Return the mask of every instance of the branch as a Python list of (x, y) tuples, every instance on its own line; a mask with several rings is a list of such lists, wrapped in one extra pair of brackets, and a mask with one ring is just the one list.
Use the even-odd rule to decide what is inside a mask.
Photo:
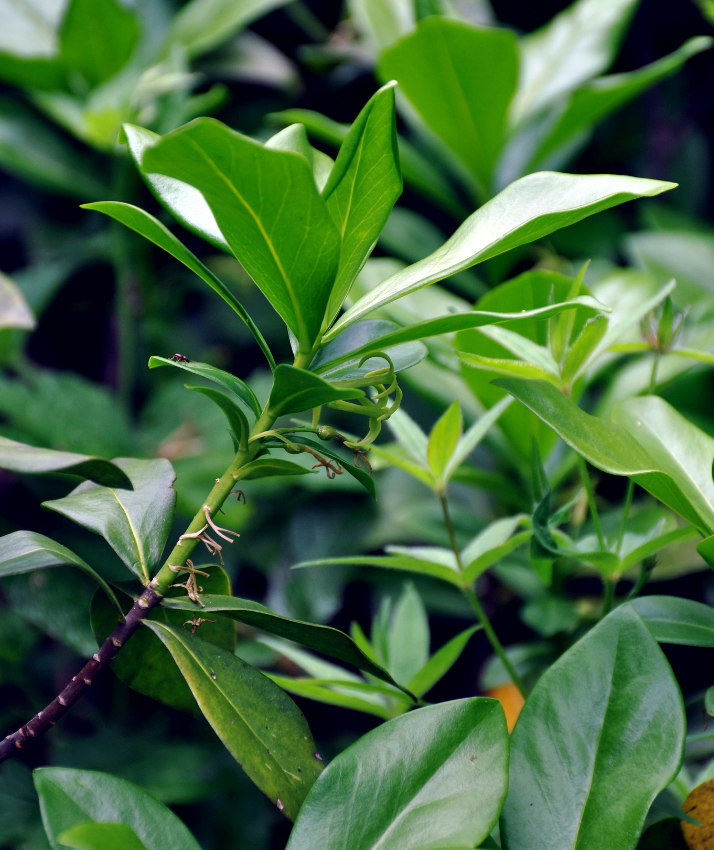
[(0, 741), (0, 762), (16, 754), (18, 750), (23, 748), (27, 741), (40, 736), (47, 732), (77, 701), (91, 684), (98, 673), (111, 662), (119, 650), (136, 630), (147, 615), (161, 600), (163, 596), (149, 585), (138, 598), (123, 620), (114, 630), (92, 657), (67, 685), (44, 709), (40, 711), (26, 724)]

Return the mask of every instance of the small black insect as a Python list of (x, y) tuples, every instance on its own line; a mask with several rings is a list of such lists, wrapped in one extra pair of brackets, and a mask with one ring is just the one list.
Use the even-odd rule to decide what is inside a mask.
[(189, 358), (184, 355), (179, 353), (175, 353), (170, 359), (176, 362), (187, 363), (191, 362)]

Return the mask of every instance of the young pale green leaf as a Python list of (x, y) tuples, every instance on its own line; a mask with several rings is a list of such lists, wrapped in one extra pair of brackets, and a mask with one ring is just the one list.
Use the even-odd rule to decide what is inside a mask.
[(182, 369), (210, 380), (232, 393), (247, 406), (252, 413), (259, 417), (261, 410), (260, 404), (251, 388), (243, 381), (234, 375), (218, 368), (205, 363), (152, 356), (149, 360), (149, 368), (155, 368), (163, 366), (171, 366)]
[(642, 619), (657, 642), (692, 646), (714, 647), (714, 607), (687, 599), (670, 596), (647, 596), (633, 600), (630, 605)]
[(667, 786), (679, 769), (686, 730), (681, 694), (666, 659), (639, 617), (625, 606), (613, 612), (572, 647), (541, 677), (525, 704), (511, 737), (510, 783), (500, 823), (504, 850), (598, 850), (608, 847), (634, 850), (653, 799)]
[(118, 600), (110, 586), (92, 567), (66, 547), (43, 535), (28, 531), (18, 531), (0, 537), (0, 577), (25, 573), (40, 569), (61, 566), (71, 566), (80, 569), (97, 582), (115, 606), (121, 611)]
[(0, 272), (0, 331), (10, 328), (17, 328), (25, 330), (32, 330), (36, 324), (34, 316), (21, 290), (13, 280)]
[(117, 0), (70, 0), (59, 33), (60, 59), (71, 79), (78, 74), (92, 88), (110, 78), (126, 64), (139, 38), (139, 24), (135, 13)]
[(712, 41), (709, 37), (702, 36), (690, 39), (674, 52), (633, 72), (612, 75), (593, 80), (572, 93), (563, 109), (545, 135), (536, 145), (526, 167), (528, 171), (534, 170), (551, 156), (561, 147), (594, 127), (608, 115), (623, 107), (627, 103), (654, 85), (677, 72), (689, 58), (711, 47)]
[[(264, 606), (249, 600), (223, 595), (202, 595), (201, 600), (203, 604), (202, 611), (208, 613), (221, 613), (253, 627), (295, 642), (335, 659), (354, 666), (390, 684), (396, 684), (391, 676), (381, 667), (370, 660), (345, 633), (333, 628), (292, 619), (274, 613)], [(168, 609), (185, 611), (196, 610), (195, 605), (183, 597), (162, 600), (162, 606)]]
[(25, 444), (0, 436), (0, 468), (22, 473), (46, 473), (59, 472), (78, 476), (104, 486), (131, 489), (132, 482), (119, 464), (100, 458), (74, 453), (42, 448)]
[(457, 398), (434, 425), (428, 439), (427, 450), (427, 460), (438, 490), (442, 493), (448, 481), (446, 470), (459, 444), (462, 433), (462, 417), (459, 403)]
[(40, 803), (43, 824), (53, 848), (63, 846), (60, 842), (61, 835), (79, 824), (92, 823), (122, 824), (131, 830), (146, 850), (200, 850), (198, 843), (177, 816), (151, 795), (133, 783), (105, 773), (67, 768), (47, 767), (34, 770), (33, 777)]
[(314, 474), (314, 471), (287, 459), (271, 457), (263, 457), (248, 463), (241, 467), (239, 475), (236, 480), (254, 480), (259, 478), (310, 474)]
[(61, 846), (73, 848), (73, 850), (147, 850), (146, 846), (128, 825), (120, 823), (106, 823), (87, 822), (76, 824), (63, 832), (57, 837)]
[(590, 357), (607, 332), (609, 321), (608, 317), (601, 314), (588, 320), (568, 350), (561, 371), (561, 379), (564, 386), (570, 386), (575, 378), (586, 366)]
[(338, 266), (340, 246), (340, 237), (318, 192), (309, 164), (302, 155), (268, 148), (212, 119), (198, 119), (166, 135), (143, 153), (142, 168), (147, 172), (157, 172), (187, 183), (201, 191), (231, 249), (296, 337), (301, 350), (309, 351), (318, 337)]
[(476, 447), (504, 411), (511, 403), (511, 399), (507, 397), (498, 402), (481, 416), (462, 436), (446, 465), (444, 472), (445, 479), (448, 481)]
[(303, 124), (293, 124), (280, 131), (265, 142), (265, 146), (273, 149), (291, 151), (302, 155), (311, 167), (317, 188), (321, 192), (326, 184), (334, 165), (332, 158), (312, 146), (309, 142), (306, 129)]
[(43, 503), (44, 507), (56, 511), (71, 520), (103, 536), (128, 568), (145, 583), (149, 581), (153, 567), (158, 563), (171, 526), (176, 496), (173, 486), (175, 474), (169, 461), (163, 458), (154, 460), (118, 459), (114, 462), (126, 473), (133, 485), (134, 490), (120, 490), (87, 482), (82, 483), (64, 498)]
[(694, 539), (699, 536), (696, 528), (689, 526), (684, 526), (667, 529), (658, 534), (653, 528), (653, 534), (638, 545), (628, 550), (627, 545), (628, 531), (624, 534), (619, 571), (621, 574), (644, 559), (652, 556), (671, 545)]
[(703, 533), (714, 532), (714, 484), (711, 479), (711, 469), (714, 456), (714, 440), (694, 426), (659, 397), (638, 397), (625, 400), (613, 406), (612, 423), (587, 414), (554, 387), (544, 382), (500, 379), (494, 383), (513, 395), (550, 426), (569, 445), (596, 467), (612, 474), (628, 476), (650, 493), (682, 516)]
[(314, 785), (301, 810), (290, 837), (286, 850), (336, 850), (348, 847), (352, 850), (403, 850), (407, 848), (472, 848), (489, 835), (504, 799), (507, 784), (508, 738), (503, 712), (496, 701), (476, 697), (422, 708), (389, 721), (366, 735), (334, 759)]
[(235, 656), (211, 646), (187, 632), (153, 621), (145, 621), (146, 625), (162, 640), (182, 673), (206, 719), (232, 755), (252, 780), (277, 806), (289, 819), (294, 819), (307, 793), (321, 770), (321, 761), (316, 756), (316, 747), (304, 717), (289, 697), (264, 675)]
[(621, 39), (639, 0), (614, 0), (605, 4), (595, 0), (577, 0), (543, 27), (521, 39), (522, 67), (518, 90), (512, 106), (511, 119), (515, 125), (532, 117), (584, 83), (606, 70), (614, 58)]
[(236, 313), (247, 326), (273, 369), (275, 365), (275, 361), (261, 333), (241, 303), (222, 281), (212, 272), (175, 236), (159, 221), (144, 210), (129, 204), (118, 202), (107, 201), (81, 205), (85, 209), (94, 210), (105, 214), (118, 221), (141, 235), (164, 250), (192, 271), (212, 288)]
[(540, 171), (517, 180), (471, 215), (439, 250), (426, 258), (391, 275), (352, 306), (324, 337), (328, 341), (347, 326), (380, 307), (415, 290), (523, 244), (529, 243), (598, 212), (637, 198), (657, 195), (674, 187), (673, 183), (614, 175), (572, 175)]
[(222, 410), (226, 417), (236, 450), (247, 447), (250, 428), (247, 420), (241, 409), (236, 402), (233, 396), (213, 387), (195, 386), (185, 385), (187, 389), (199, 392), (209, 398)]
[(517, 37), (510, 29), (478, 28), (450, 18), (431, 16), (420, 21), (415, 30), (383, 52), (379, 61), (379, 73), (383, 79), (396, 79), (405, 95), (429, 128), (441, 138), (458, 157), (474, 177), (482, 193), (488, 194), (494, 169), (505, 140), (508, 108), (517, 86), (519, 57)]
[(409, 690), (418, 697), (423, 696), (448, 672), (464, 650), (471, 636), (480, 629), (480, 626), (473, 626), (461, 632), (451, 639), (432, 655), (423, 667), (413, 676), (408, 685)]
[(383, 720), (388, 720), (392, 715), (391, 710), (385, 705), (378, 688), (371, 688), (364, 682), (360, 688), (357, 683), (346, 683), (339, 680), (329, 680), (317, 678), (295, 678), (269, 673), (269, 678), (284, 690), (297, 696), (317, 701), (326, 704), (354, 710), (375, 716)]
[(497, 325), (492, 325), (477, 329), (478, 333), (495, 342), (518, 359), (534, 365), (544, 372), (549, 373), (555, 377), (559, 374), (558, 366), (553, 356), (547, 347), (539, 345), (516, 331)]
[(427, 615), (421, 598), (413, 584), (408, 582), (394, 605), (388, 635), (388, 664), (390, 672), (395, 681), (405, 686), (420, 669), (427, 663), (429, 656), (430, 633)]
[(381, 466), (393, 466), (402, 470), (431, 489), (433, 485), (433, 479), (427, 468), (414, 462), (407, 451), (400, 445), (396, 443), (378, 445), (373, 445), (370, 450), (370, 457), (379, 461)]
[(490, 357), (468, 352), (458, 351), (458, 357), (470, 366), (497, 375), (547, 382), (559, 387), (560, 383), (559, 376), (549, 369), (545, 369), (540, 365), (518, 359)]
[(304, 561), (294, 565), (293, 569), (317, 566), (338, 565), (349, 565), (370, 566), (388, 569), (394, 569), (427, 576), (441, 580), (458, 587), (462, 587), (462, 580), (454, 564), (453, 568), (438, 562), (403, 554), (394, 554), (382, 556), (353, 556), (319, 559)]
[(275, 370), (273, 384), (268, 403), (268, 407), (274, 417), (308, 410), (334, 401), (352, 399), (364, 395), (364, 391), (357, 389), (340, 389), (322, 378), (306, 370), (280, 363)]
[(334, 167), (322, 192), (328, 210), (341, 236), (340, 260), (334, 287), (328, 303), (326, 319), (329, 323), (339, 311), (353, 281), (379, 237), (389, 214), (402, 189), (396, 138), (393, 83), (380, 89), (368, 102), (354, 122), (340, 148)]
[(461, 553), (461, 557), (464, 568), (464, 581), (471, 585), (477, 577), (489, 567), (531, 539), (532, 533), (531, 529), (527, 527), (522, 531), (516, 530), (530, 524), (529, 518), (524, 514), (519, 514), (515, 516), (502, 518), (491, 523), (473, 539)]

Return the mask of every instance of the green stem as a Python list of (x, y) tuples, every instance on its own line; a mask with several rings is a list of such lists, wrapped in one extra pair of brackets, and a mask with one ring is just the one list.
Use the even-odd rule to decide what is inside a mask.
[(630, 478), (628, 482), (623, 509), (615, 550), (619, 555), (625, 531), (634, 492), (634, 481)]
[(585, 461), (580, 455), (576, 455), (581, 478), (587, 497), (588, 504), (591, 517), (598, 541), (601, 550), (605, 550), (606, 546), (601, 524), (595, 500), (595, 497)]
[[(525, 698), (526, 694), (525, 687), (494, 630), (490, 621), (473, 588), (465, 584), (462, 588), (463, 593), (471, 606), (493, 649), (503, 665), (512, 681)], [(464, 570), (447, 499), (444, 493), (438, 493), (451, 548), (454, 554), (459, 572), (463, 575)]]
[(612, 610), (614, 603), (614, 596), (616, 581), (610, 578), (604, 578), (603, 581), (604, 586), (603, 609), (603, 617), (607, 615)]

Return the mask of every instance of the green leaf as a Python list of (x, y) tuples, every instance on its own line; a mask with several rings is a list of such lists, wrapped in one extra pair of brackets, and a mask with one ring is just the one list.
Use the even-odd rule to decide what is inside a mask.
[(380, 235), (389, 214), (402, 189), (396, 138), (393, 84), (380, 89), (368, 102), (355, 121), (340, 148), (334, 167), (322, 192), (328, 210), (341, 236), (341, 249), (338, 271), (327, 309), (327, 320), (331, 321), (340, 309), (352, 283)]
[(617, 74), (596, 79), (573, 92), (560, 114), (532, 152), (526, 170), (532, 170), (563, 146), (594, 127), (603, 119), (657, 83), (677, 72), (689, 58), (711, 47), (712, 41), (707, 37), (702, 36), (690, 39), (674, 52), (633, 72)]
[(543, 27), (521, 39), (522, 67), (518, 90), (512, 106), (512, 123), (518, 124), (534, 116), (546, 107), (558, 102), (563, 96), (604, 71), (612, 62), (638, 0), (617, 0), (604, 4), (595, 0), (577, 0)]
[(471, 636), (481, 628), (478, 626), (473, 626), (461, 632), (441, 647), (413, 677), (408, 684), (409, 690), (420, 698), (425, 694), (448, 672), (464, 650)]
[(280, 363), (275, 370), (268, 406), (273, 417), (309, 410), (334, 401), (352, 399), (364, 395), (364, 391), (357, 389), (340, 389), (322, 378), (306, 370)]
[(427, 458), (429, 466), (439, 492), (443, 492), (448, 480), (446, 474), (446, 470), (458, 446), (462, 433), (462, 420), (460, 406), (457, 398), (434, 425), (428, 439), (427, 452)]
[[(296, 620), (276, 614), (258, 603), (236, 597), (217, 595), (201, 595), (203, 605), (201, 612), (223, 614), (253, 627), (295, 642), (335, 659), (351, 665), (391, 684), (397, 684), (387, 671), (373, 662), (362, 652), (348, 635), (334, 628)], [(184, 598), (180, 597), (162, 600), (162, 606), (170, 610), (195, 611), (195, 606)]]
[(299, 154), (267, 148), (211, 119), (199, 119), (168, 134), (143, 153), (142, 169), (167, 175), (193, 186), (203, 195), (231, 249), (297, 338), (300, 350), (309, 352), (319, 335), (339, 262), (340, 239), (316, 187), (309, 164)]
[(541, 677), (526, 702), (512, 734), (509, 790), (502, 814), (501, 829), (504, 850), (601, 850), (605, 847), (634, 848), (653, 799), (670, 783), (679, 770), (685, 734), (685, 721), (681, 695), (668, 662), (640, 619), (628, 608), (618, 608), (574, 645)]
[(250, 429), (246, 418), (233, 396), (213, 387), (193, 386), (186, 385), (187, 389), (199, 392), (212, 400), (224, 413), (228, 422), (236, 451), (240, 448), (247, 448)]
[(44, 502), (44, 506), (103, 536), (128, 568), (146, 584), (150, 581), (152, 569), (158, 564), (171, 526), (176, 496), (173, 486), (175, 474), (169, 461), (163, 458), (154, 460), (118, 459), (115, 463), (130, 477), (134, 490), (119, 490), (86, 482), (82, 483), (67, 496), (61, 499)]
[(292, 151), (303, 156), (310, 165), (318, 189), (321, 193), (334, 167), (334, 162), (330, 156), (315, 148), (309, 142), (306, 129), (303, 124), (293, 124), (280, 131), (265, 142), (266, 147), (275, 149)]
[(89, 822), (122, 824), (131, 829), (146, 850), (200, 850), (199, 846), (183, 823), (165, 806), (134, 783), (101, 772), (53, 767), (35, 769), (33, 776), (40, 802), (43, 824), (53, 848), (61, 847), (59, 836), (78, 825)]
[[(123, 682), (134, 690), (175, 709), (200, 717), (200, 712), (192, 693), (163, 643), (149, 629), (139, 629), (131, 637), (123, 651), (117, 654), (111, 665), (112, 672)], [(174, 587), (165, 601), (190, 602), (187, 606), (174, 609), (162, 606), (152, 609), (149, 618), (179, 629), (194, 630), (201, 640), (233, 654), (236, 644), (235, 625), (230, 619), (213, 613), (209, 616), (204, 615), (201, 605), (188, 600), (183, 587)], [(95, 594), (91, 604), (91, 625), (97, 644), (101, 644), (118, 625), (117, 613), (109, 607), (101, 596)], [(201, 589), (200, 596), (201, 601), (208, 595), (215, 594), (220, 596), (230, 594), (230, 578), (220, 566), (199, 564), (197, 568), (208, 574), (195, 576)], [(135, 599), (122, 594), (124, 612), (128, 611)], [(196, 618), (205, 620), (197, 625), (193, 622)]]
[(323, 442), (311, 439), (301, 434), (293, 434), (292, 441), (297, 444), (309, 446), (320, 454), (337, 461), (342, 466), (345, 471), (362, 485), (372, 497), (376, 500), (376, 488), (372, 475), (356, 463), (352, 463), (346, 460), (343, 454), (332, 449)]
[(602, 340), (608, 330), (609, 318), (604, 315), (598, 315), (587, 321), (567, 352), (561, 371), (561, 381), (566, 386), (570, 386), (577, 375), (586, 365), (590, 356)]
[(168, 54), (176, 45), (182, 47), (191, 57), (207, 51), (227, 40), (256, 19), (285, 4), (288, 0), (242, 0), (238, 3), (233, 0), (189, 0), (173, 18), (167, 34), (163, 51)]
[(531, 539), (532, 533), (530, 527), (523, 531), (517, 532), (517, 528), (529, 525), (529, 518), (522, 513), (512, 517), (505, 517), (492, 522), (472, 540), (462, 552), (461, 557), (464, 568), (464, 582), (472, 584), (479, 575), (492, 565)]
[(429, 656), (430, 632), (427, 615), (421, 598), (413, 584), (410, 582), (405, 584), (404, 588), (394, 605), (388, 635), (388, 653), (389, 669), (395, 681), (405, 686), (413, 677), (427, 663)]
[(70, 0), (60, 30), (60, 57), (70, 78), (77, 74), (81, 75), (89, 86), (93, 88), (116, 74), (128, 61), (139, 37), (138, 21), (134, 13), (116, 0)]
[(414, 31), (383, 52), (379, 61), (379, 73), (382, 79), (396, 79), (400, 87), (429, 129), (438, 135), (459, 158), (475, 178), (482, 192), (487, 194), (496, 163), (504, 143), (507, 126), (507, 111), (517, 86), (519, 61), (518, 44), (515, 34), (507, 29), (477, 28), (456, 20), (434, 16), (421, 20)]
[(272, 368), (275, 366), (275, 361), (265, 340), (250, 316), (240, 302), (224, 283), (173, 235), (162, 223), (145, 211), (132, 205), (119, 202), (108, 201), (81, 205), (83, 209), (94, 210), (105, 214), (127, 226), (164, 250), (192, 271), (212, 288), (237, 314), (250, 330)]
[(153, 621), (145, 621), (171, 653), (207, 720), (229, 751), (256, 785), (269, 797), (288, 818), (294, 819), (307, 793), (322, 769), (312, 736), (303, 716), (289, 697), (265, 676), (233, 655), (209, 646), (203, 641), (187, 633)]
[(73, 566), (83, 571), (98, 583), (115, 606), (121, 611), (118, 601), (112, 589), (100, 575), (86, 562), (67, 548), (43, 535), (28, 531), (18, 531), (0, 537), (0, 577), (25, 573), (40, 569), (58, 566)]
[(394, 569), (427, 576), (441, 580), (458, 587), (462, 588), (462, 580), (455, 564), (451, 567), (434, 561), (403, 554), (394, 554), (381, 556), (352, 556), (317, 559), (300, 562), (294, 565), (293, 569), (317, 566), (338, 565), (348, 565), (369, 566), (388, 569)]
[(710, 477), (714, 456), (714, 440), (689, 422), (660, 398), (652, 396), (627, 399), (613, 406), (612, 423), (587, 414), (554, 387), (544, 382), (499, 379), (495, 383), (513, 395), (553, 428), (562, 439), (596, 467), (612, 474), (629, 476), (637, 483), (705, 534), (714, 532), (714, 483)]
[(269, 678), (279, 686), (290, 693), (326, 704), (359, 711), (387, 720), (392, 716), (391, 710), (382, 702), (365, 698), (376, 695), (376, 690), (367, 686), (363, 688), (358, 687), (357, 683), (347, 683), (340, 681), (306, 678), (295, 678), (269, 673)]
[(508, 740), (503, 712), (496, 701), (476, 697), (422, 708), (389, 721), (368, 733), (334, 759), (314, 785), (301, 810), (290, 837), (286, 850), (334, 850), (338, 848), (398, 850), (409, 847), (452, 848), (474, 847), (489, 835), (504, 799), (507, 782)]
[(356, 302), (324, 337), (325, 341), (335, 336), (345, 327), (382, 306), (415, 290), (516, 247), (533, 241), (603, 210), (636, 198), (656, 195), (675, 187), (673, 183), (612, 175), (572, 175), (540, 171), (517, 180), (471, 215), (439, 250), (426, 258), (393, 274)]
[[(32, 331), (36, 324), (33, 314), (21, 290), (13, 280), (0, 272), (0, 331), (10, 328), (18, 328)], [(0, 131), (3, 126), (0, 122)]]
[(145, 846), (130, 827), (121, 823), (105, 823), (87, 822), (85, 823), (78, 823), (61, 833), (58, 837), (59, 844), (79, 850), (147, 850)]
[(475, 421), (473, 425), (464, 433), (447, 463), (444, 472), (446, 480), (450, 479), (460, 466), (474, 450), (500, 416), (511, 403), (510, 398), (504, 398), (487, 411)]
[(652, 635), (658, 642), (693, 646), (714, 647), (714, 609), (707, 605), (687, 599), (669, 596), (647, 596), (636, 599), (629, 603), (642, 619)]
[(119, 464), (100, 458), (69, 452), (59, 451), (32, 446), (0, 436), (0, 468), (23, 473), (40, 473), (61, 472), (78, 476), (108, 487), (118, 487), (131, 489), (132, 483)]
[(314, 471), (289, 460), (280, 458), (268, 457), (263, 457), (242, 466), (237, 480), (253, 480), (265, 477), (284, 476), (310, 474), (314, 474)]

